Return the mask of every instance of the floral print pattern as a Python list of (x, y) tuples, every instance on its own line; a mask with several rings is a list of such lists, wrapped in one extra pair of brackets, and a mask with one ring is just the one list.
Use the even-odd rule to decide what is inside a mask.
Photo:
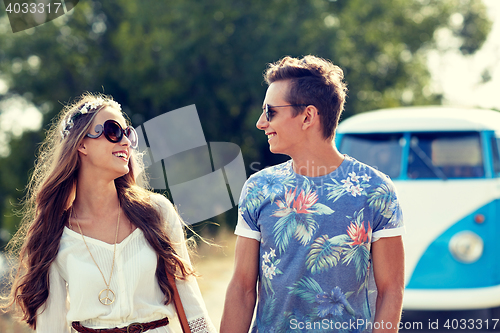
[(393, 185), (388, 176), (347, 156), (340, 167), (330, 174), (321, 177), (309, 178), (294, 173), (291, 161), (262, 170), (249, 178), (245, 184), (239, 206), (240, 223), (246, 223), (249, 228), (260, 235), (261, 249), (258, 308), (253, 332), (292, 332), (289, 320), (318, 321), (325, 319), (338, 322), (361, 319), (372, 321), (376, 295), (376, 289), (371, 268), (371, 244), (375, 234), (384, 238), (384, 233), (391, 229), (391, 235), (401, 234), (403, 228), (401, 211)]
[(272, 288), (271, 279), (278, 274), (283, 274), (283, 272), (277, 267), (281, 260), (276, 258), (275, 250), (270, 248), (269, 254), (267, 251), (262, 257), (261, 263), (262, 275), (262, 282), (266, 290), (273, 292)]

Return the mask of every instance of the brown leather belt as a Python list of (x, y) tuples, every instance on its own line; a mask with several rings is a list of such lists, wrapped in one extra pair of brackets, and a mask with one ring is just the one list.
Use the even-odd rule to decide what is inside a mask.
[(72, 326), (77, 332), (88, 333), (140, 333), (148, 331), (148, 330), (164, 326), (166, 326), (169, 322), (168, 317), (163, 319), (154, 321), (147, 323), (133, 323), (125, 327), (118, 328), (118, 327), (107, 329), (94, 329), (85, 327), (80, 324), (80, 322), (73, 322)]

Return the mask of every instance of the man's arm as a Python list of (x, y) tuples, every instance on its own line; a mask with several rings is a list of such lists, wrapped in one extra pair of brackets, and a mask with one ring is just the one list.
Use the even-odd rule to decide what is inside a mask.
[[(402, 236), (382, 238), (372, 243), (372, 255), (374, 276), (378, 292), (376, 303), (376, 309), (374, 323), (377, 322), (379, 329), (375, 329), (375, 325), (372, 333), (389, 332), (397, 332), (401, 315), (404, 287), (404, 252)], [(388, 329), (389, 325), (393, 329)], [(388, 322), (393, 323), (388, 325)]]
[(260, 242), (254, 239), (242, 237), (238, 236), (235, 249), (235, 266), (233, 276), (229, 284), (226, 294), (224, 309), (222, 317), (220, 333), (247, 333), (250, 327), (256, 301), (256, 286), (259, 269), (259, 252)]

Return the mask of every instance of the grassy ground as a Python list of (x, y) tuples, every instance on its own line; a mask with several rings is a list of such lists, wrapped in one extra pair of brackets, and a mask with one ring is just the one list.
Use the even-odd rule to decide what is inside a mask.
[(26, 324), (20, 324), (14, 321), (8, 316), (0, 313), (0, 332), (3, 333), (21, 333), (34, 332), (28, 328)]
[[(220, 233), (222, 234), (212, 241), (219, 246), (210, 246), (203, 244), (198, 247), (197, 254), (193, 258), (194, 265), (200, 277), (197, 279), (208, 310), (211, 319), (217, 329), (219, 329), (226, 289), (232, 275), (234, 255), (234, 246), (235, 236), (230, 233)], [(34, 332), (26, 327), (26, 325), (17, 323), (12, 320), (6, 315), (0, 314), (0, 333), (23, 333)]]
[(234, 245), (236, 236), (232, 234), (223, 234), (213, 241), (221, 247), (203, 245), (198, 248), (198, 258), (194, 258), (193, 262), (196, 269), (199, 273), (198, 282), (211, 319), (218, 330), (222, 314), (226, 290), (233, 273), (234, 255)]

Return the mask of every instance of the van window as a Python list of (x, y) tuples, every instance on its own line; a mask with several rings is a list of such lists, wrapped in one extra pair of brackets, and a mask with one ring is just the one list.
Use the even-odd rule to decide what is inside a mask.
[(495, 175), (500, 175), (500, 138), (492, 137), (491, 140), (492, 153), (493, 161), (493, 166)]
[(484, 177), (484, 171), (480, 137), (478, 132), (441, 132), (437, 133), (415, 133), (411, 135), (409, 156), (408, 163), (408, 178), (413, 179), (430, 179), (439, 178), (443, 179), (454, 178), (479, 178)]
[(387, 134), (348, 134), (344, 135), (340, 147), (341, 152), (353, 157), (359, 161), (369, 165), (388, 175), (392, 178), (396, 178), (400, 175), (402, 151), (404, 144), (403, 133), (391, 133)]

